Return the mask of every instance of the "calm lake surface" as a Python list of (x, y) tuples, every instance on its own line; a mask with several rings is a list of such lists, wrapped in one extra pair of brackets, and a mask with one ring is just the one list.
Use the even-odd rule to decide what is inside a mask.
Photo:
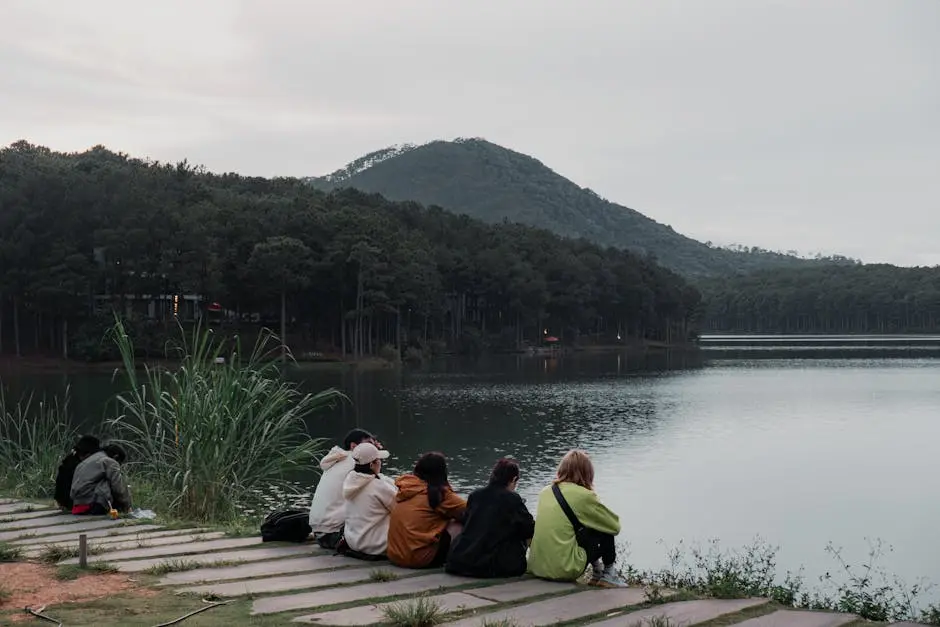
[[(444, 361), (422, 370), (353, 372), (313, 369), (296, 373), (310, 391), (333, 385), (345, 391), (352, 401), (310, 423), (311, 433), (336, 440), (355, 425), (374, 431), (392, 453), (392, 470), (407, 469), (424, 450), (440, 450), (448, 454), (454, 486), (465, 492), (485, 482), (493, 461), (506, 454), (518, 458), (524, 470), (519, 489), (533, 509), (539, 489), (550, 480), (560, 456), (572, 446), (589, 450), (597, 470), (596, 488), (602, 499), (620, 514), (630, 562), (641, 568), (667, 566), (666, 547), (718, 538), (724, 548), (740, 547), (759, 537), (782, 547), (777, 561), (781, 571), (805, 566), (808, 580), (837, 567), (824, 549), (831, 540), (855, 565), (867, 557), (870, 540), (882, 539), (894, 548), (879, 564), (911, 582), (922, 576), (940, 582), (940, 367), (937, 351), (882, 350), (723, 348), (689, 353), (634, 355), (614, 354), (488, 358), (477, 362)], [(97, 420), (110, 387), (106, 375), (70, 377), (6, 377), (5, 384), (18, 389), (56, 389), (70, 382), (76, 413)]]

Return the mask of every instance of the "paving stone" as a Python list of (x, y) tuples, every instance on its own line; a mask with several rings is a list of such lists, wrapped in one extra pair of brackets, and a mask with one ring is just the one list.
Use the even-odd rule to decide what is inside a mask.
[(370, 567), (382, 569), (388, 568), (388, 564), (380, 562), (368, 562), (324, 553), (316, 556), (245, 564), (237, 566), (214, 568), (204, 568), (188, 571), (169, 573), (159, 581), (159, 585), (173, 585), (233, 580), (305, 572), (311, 572), (346, 567)]
[[(20, 539), (11, 541), (10, 544), (19, 545), (32, 545), (36, 544), (41, 545), (53, 542), (73, 540), (77, 543), (80, 533), (86, 535), (89, 539), (94, 538), (118, 538), (123, 535), (155, 531), (163, 529), (163, 527), (156, 525), (127, 525), (114, 528), (109, 528), (94, 530), (46, 535), (38, 537), (27, 537)], [(165, 533), (181, 533), (179, 531)]]
[[(214, 583), (178, 589), (179, 593), (191, 593), (204, 595), (211, 594), (224, 597), (231, 597), (252, 594), (283, 592), (327, 587), (342, 584), (370, 581), (371, 569), (353, 568), (340, 570), (316, 573), (306, 573), (297, 575), (244, 580), (235, 582)], [(414, 574), (415, 571), (386, 565), (383, 569), (400, 577), (409, 574)]]
[(27, 513), (25, 518), (18, 518), (8, 522), (0, 523), (0, 531), (41, 527), (60, 525), (64, 526), (75, 523), (92, 520), (104, 520), (106, 517), (90, 517), (86, 515), (82, 516), (62, 513), (58, 511), (49, 511), (45, 512), (35, 512)]
[(909, 622), (897, 622), (889, 625), (888, 627), (928, 627), (927, 625), (919, 623)]
[(49, 506), (32, 503), (22, 502), (13, 502), (1, 505), (0, 506), (0, 517), (10, 513), (24, 512), (24, 511), (28, 510), (39, 511), (37, 510), (55, 511)]
[[(290, 546), (264, 547), (237, 551), (226, 551), (197, 555), (188, 555), (179, 559), (190, 564), (201, 564), (210, 565), (222, 562), (250, 562), (268, 560), (274, 560), (285, 557), (295, 557), (299, 555), (309, 555), (317, 550), (312, 545), (292, 545)], [(153, 558), (116, 562), (112, 565), (122, 572), (140, 572), (165, 563), (171, 558), (164, 557), (158, 558)]]
[(297, 594), (263, 598), (255, 600), (252, 607), (252, 614), (265, 614), (319, 607), (356, 601), (366, 598), (387, 597), (425, 592), (480, 581), (473, 579), (436, 572), (432, 574), (413, 577), (390, 582), (371, 583)]
[(590, 627), (646, 627), (651, 619), (658, 617), (666, 617), (674, 625), (692, 625), (713, 620), (723, 615), (736, 613), (746, 609), (768, 603), (767, 599), (755, 598), (736, 600), (698, 600), (669, 603), (634, 612), (619, 613), (615, 616), (594, 623), (590, 623)]
[(750, 619), (737, 624), (738, 627), (837, 627), (858, 620), (857, 616), (850, 614), (845, 614), (825, 612), (786, 610), (780, 610), (770, 614)]
[(538, 627), (571, 621), (603, 612), (607, 612), (645, 602), (646, 594), (643, 589), (635, 588), (611, 589), (585, 588), (583, 591), (487, 614), (464, 618), (452, 623), (446, 623), (452, 627), (479, 627), (483, 618), (490, 620), (510, 620), (527, 627)]
[(123, 522), (104, 518), (106, 519), (93, 519), (86, 522), (82, 522), (65, 525), (48, 526), (15, 530), (0, 532), (0, 541), (8, 541), (23, 538), (30, 535), (37, 536), (42, 536), (62, 533), (66, 531), (71, 533), (75, 533), (95, 530), (121, 527)]
[[(108, 562), (166, 556), (181, 556), (199, 554), (221, 550), (241, 548), (261, 544), (262, 540), (259, 536), (249, 538), (231, 538), (206, 542), (188, 543), (181, 543), (164, 546), (149, 547), (119, 551), (107, 555)], [(60, 564), (78, 564), (78, 557), (60, 562)]]
[[(321, 624), (340, 627), (351, 626), (366, 626), (381, 623), (385, 621), (383, 609), (397, 602), (389, 602), (379, 604), (326, 612), (298, 617), (293, 622)], [(464, 609), (474, 609), (494, 604), (493, 602), (462, 592), (454, 592), (430, 597), (446, 612), (452, 612)]]
[(578, 586), (572, 583), (555, 582), (537, 579), (527, 579), (483, 588), (468, 590), (467, 593), (480, 598), (502, 603), (553, 593), (564, 593), (574, 591)]
[(66, 513), (59, 510), (41, 510), (39, 511), (35, 511), (19, 512), (6, 514), (0, 513), (0, 520), (11, 522), (26, 519), (68, 515)]
[[(142, 548), (141, 543), (145, 546), (160, 546), (214, 540), (225, 537), (224, 531), (198, 534), (184, 535), (177, 535), (165, 537), (149, 537), (145, 535), (137, 536), (125, 536), (118, 542), (108, 537), (109, 541), (89, 539), (88, 545), (90, 550), (96, 550), (107, 556), (108, 552)], [(58, 548), (78, 548), (78, 542), (76, 538), (74, 541), (32, 546), (25, 550), (25, 554), (29, 557), (36, 557), (51, 546)]]

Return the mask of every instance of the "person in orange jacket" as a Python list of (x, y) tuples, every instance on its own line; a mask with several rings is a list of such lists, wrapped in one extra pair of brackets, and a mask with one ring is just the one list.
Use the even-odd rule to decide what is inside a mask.
[(417, 462), (413, 472), (398, 477), (395, 482), (398, 489), (395, 507), (391, 510), (388, 538), (387, 557), (393, 564), (408, 568), (424, 568), (441, 566), (445, 562), (451, 543), (460, 532), (462, 520), (466, 509), (466, 501), (455, 493), (448, 482), (446, 458), (440, 453), (430, 452), (422, 456)]

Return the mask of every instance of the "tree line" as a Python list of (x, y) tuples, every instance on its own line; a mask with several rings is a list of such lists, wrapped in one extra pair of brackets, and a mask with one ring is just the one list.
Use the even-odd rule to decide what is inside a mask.
[(391, 202), (381, 197), (344, 189), (324, 194), (298, 178), (269, 179), (210, 173), (186, 163), (168, 164), (134, 159), (99, 146), (83, 153), (65, 154), (19, 141), (0, 151), (0, 354), (52, 353), (87, 359), (106, 359), (108, 342), (100, 341), (116, 310), (127, 318), (135, 337), (152, 337), (147, 351), (160, 352), (165, 330), (179, 317), (196, 316), (222, 327), (280, 326), (289, 346), (358, 357), (388, 351), (516, 349), (541, 344), (550, 335), (565, 344), (618, 342), (633, 339), (680, 342), (695, 336), (701, 294), (678, 275), (634, 254), (516, 224), (493, 225), (410, 202)]
[(701, 285), (707, 303), (702, 324), (703, 330), (714, 332), (790, 333), (871, 333), (940, 332), (940, 268), (906, 268), (883, 264), (818, 266), (762, 271), (747, 275), (712, 280)]

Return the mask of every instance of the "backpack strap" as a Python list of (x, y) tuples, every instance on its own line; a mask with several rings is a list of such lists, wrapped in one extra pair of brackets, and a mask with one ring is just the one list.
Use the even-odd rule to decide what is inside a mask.
[(577, 537), (581, 529), (584, 529), (584, 525), (579, 521), (562, 493), (558, 484), (554, 483), (552, 487), (552, 491), (559, 505), (572, 525)]

